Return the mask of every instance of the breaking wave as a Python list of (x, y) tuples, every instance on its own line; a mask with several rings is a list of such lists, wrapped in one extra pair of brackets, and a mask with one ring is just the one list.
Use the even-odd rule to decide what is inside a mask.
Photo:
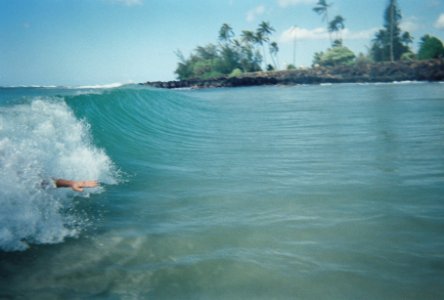
[(100, 193), (104, 188), (97, 188), (78, 194), (66, 189), (54, 189), (41, 183), (51, 182), (52, 178), (87, 179), (97, 179), (102, 182), (112, 184), (117, 182), (117, 172), (115, 166), (104, 150), (94, 146), (89, 130), (89, 125), (86, 121), (78, 119), (62, 98), (35, 97), (17, 104), (0, 107), (0, 177), (0, 249), (7, 251), (27, 250), (30, 243), (58, 243), (69, 237), (76, 237), (84, 226), (82, 219), (69, 209), (73, 204), (73, 197), (89, 197), (91, 193)]

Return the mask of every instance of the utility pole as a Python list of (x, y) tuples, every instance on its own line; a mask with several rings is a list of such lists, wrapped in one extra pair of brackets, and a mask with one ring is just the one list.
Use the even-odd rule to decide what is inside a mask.
[(293, 65), (296, 69), (296, 41), (297, 41), (296, 37), (296, 33), (295, 32), (297, 27), (296, 25), (294, 26), (292, 32), (293, 30)]

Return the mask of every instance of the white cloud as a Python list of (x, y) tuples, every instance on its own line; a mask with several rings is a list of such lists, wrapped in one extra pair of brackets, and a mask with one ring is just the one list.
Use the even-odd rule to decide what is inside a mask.
[(292, 41), (296, 38), (298, 40), (317, 40), (328, 39), (328, 33), (326, 29), (322, 27), (317, 28), (313, 29), (308, 29), (297, 27), (290, 27), (290, 28), (284, 31), (281, 35), (280, 40), (284, 43)]
[(252, 22), (259, 16), (265, 13), (265, 7), (264, 5), (260, 5), (252, 9), (247, 12), (246, 19), (248, 22)]
[(376, 27), (365, 30), (363, 30), (354, 32), (347, 29), (344, 29), (343, 32), (343, 36), (344, 40), (364, 40), (373, 39), (375, 35), (376, 32), (380, 30), (380, 28), (379, 28)]
[(400, 26), (403, 31), (414, 32), (418, 30), (421, 27), (417, 18), (415, 17), (409, 17), (401, 22)]
[(294, 5), (307, 4), (315, 4), (316, 2), (316, 0), (276, 0), (278, 1), (278, 5), (282, 7), (286, 7)]
[[(296, 38), (298, 40), (325, 40), (329, 39), (329, 34), (325, 27), (321, 27), (310, 29), (303, 28), (297, 27), (290, 27), (290, 28), (281, 33), (280, 40), (283, 43), (287, 43), (292, 41)], [(345, 29), (340, 32), (340, 36), (345, 40), (367, 40), (372, 38), (379, 28), (373, 28), (369, 29), (355, 32)], [(335, 33), (331, 36), (335, 39)]]
[(444, 13), (442, 13), (438, 18), (436, 22), (435, 23), (435, 27), (439, 29), (444, 29)]

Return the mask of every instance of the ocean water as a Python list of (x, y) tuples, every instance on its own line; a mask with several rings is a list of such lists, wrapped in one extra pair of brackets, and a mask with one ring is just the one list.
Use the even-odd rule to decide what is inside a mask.
[[(0, 88), (0, 299), (444, 299), (444, 83), (352, 84), (167, 91), (138, 86), (66, 88)], [(41, 185), (46, 181), (59, 177), (73, 179), (98, 179), (102, 186), (80, 193)]]

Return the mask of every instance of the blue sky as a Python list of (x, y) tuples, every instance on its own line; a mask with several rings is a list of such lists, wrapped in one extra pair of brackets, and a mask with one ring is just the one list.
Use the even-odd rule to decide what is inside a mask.
[[(293, 44), (296, 37), (296, 66), (310, 66), (314, 52), (325, 50), (329, 45), (328, 36), (320, 17), (311, 11), (317, 0), (93, 0), (0, 0), (0, 86), (31, 85), (68, 85), (73, 86), (175, 79), (174, 71), (177, 63), (175, 51), (179, 49), (187, 56), (196, 46), (217, 43), (218, 30), (223, 23), (230, 24), (238, 36), (242, 30), (255, 30), (261, 21), (268, 21), (276, 30), (271, 40), (278, 42), (280, 50), (278, 55), (280, 67), (293, 62)], [(330, 17), (340, 13), (345, 19), (344, 44), (356, 53), (366, 52), (375, 31), (382, 27), (383, 12), (389, 0), (330, 0), (333, 4), (330, 10)], [(444, 0), (397, 0), (403, 16), (402, 27), (413, 35), (415, 49), (421, 36), (427, 33), (444, 40)]]

